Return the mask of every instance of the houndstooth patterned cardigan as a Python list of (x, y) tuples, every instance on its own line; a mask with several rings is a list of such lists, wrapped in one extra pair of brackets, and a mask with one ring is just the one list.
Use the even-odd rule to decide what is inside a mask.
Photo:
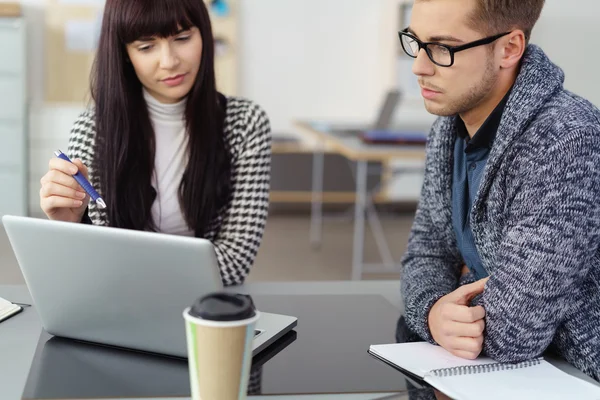
[[(217, 257), (223, 283), (227, 286), (242, 284), (247, 276), (257, 254), (265, 228), (268, 211), (270, 184), (271, 152), (271, 129), (267, 114), (257, 105), (246, 99), (228, 96), (224, 132), (227, 146), (232, 155), (232, 194), (230, 202), (222, 208), (204, 236), (213, 243)], [(71, 159), (79, 158), (88, 167), (90, 182), (102, 196), (99, 178), (94, 172), (95, 114), (93, 109), (88, 109), (76, 120), (70, 134), (68, 154)], [(90, 202), (88, 212), (89, 218), (94, 225), (109, 226), (106, 211), (98, 209), (94, 203)]]

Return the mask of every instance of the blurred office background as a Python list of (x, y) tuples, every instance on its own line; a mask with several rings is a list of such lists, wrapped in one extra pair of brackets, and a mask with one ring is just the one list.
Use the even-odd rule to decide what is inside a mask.
[[(341, 124), (373, 124), (389, 90), (399, 89), (403, 94), (391, 121), (391, 128), (426, 131), (434, 118), (424, 110), (416, 82), (410, 71), (411, 61), (400, 54), (397, 31), (405, 27), (411, 2), (396, 0), (226, 0), (213, 5), (213, 21), (219, 56), (217, 63), (219, 85), (226, 94), (248, 97), (261, 105), (269, 115), (274, 134), (272, 196), (271, 211), (263, 243), (249, 280), (347, 280), (352, 278), (356, 165), (339, 146), (328, 145), (322, 148), (318, 136), (299, 125), (298, 121), (323, 121)], [(56, 148), (66, 150), (70, 127), (86, 105), (87, 81), (103, 0), (23, 0), (17, 5), (0, 0), (0, 213), (42, 217), (39, 205), (39, 180), (46, 173), (48, 160)], [(600, 30), (596, 20), (600, 12), (600, 4), (593, 0), (548, 0), (533, 38), (566, 73), (566, 87), (600, 105), (597, 40)], [(405, 248), (422, 180), (423, 157), (386, 157), (384, 161), (370, 159), (367, 186), (374, 196), (370, 216), (377, 210), (378, 219), (372, 222), (377, 237), (367, 222), (364, 232), (364, 263), (382, 263), (381, 240), (385, 238), (394, 261), (398, 262)], [(322, 236), (319, 246), (310, 237), (311, 220), (316, 208), (311, 207), (315, 151), (324, 151)], [(0, 283), (21, 283), (22, 278), (4, 232), (0, 228)], [(359, 279), (399, 279), (397, 269), (374, 274), (366, 269)], [(423, 152), (423, 147), (416, 146), (413, 153)], [(396, 168), (404, 172), (398, 175), (390, 174)], [(398, 148), (390, 144), (390, 154)]]

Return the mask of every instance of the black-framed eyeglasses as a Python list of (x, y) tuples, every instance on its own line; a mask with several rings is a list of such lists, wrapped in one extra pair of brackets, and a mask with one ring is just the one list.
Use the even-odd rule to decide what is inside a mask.
[(451, 67), (454, 63), (455, 53), (475, 47), (489, 44), (512, 32), (507, 32), (485, 38), (458, 46), (451, 46), (436, 42), (423, 42), (413, 35), (408, 32), (408, 27), (399, 33), (400, 40), (404, 51), (409, 56), (416, 59), (421, 49), (425, 49), (430, 60), (435, 64), (442, 67)]

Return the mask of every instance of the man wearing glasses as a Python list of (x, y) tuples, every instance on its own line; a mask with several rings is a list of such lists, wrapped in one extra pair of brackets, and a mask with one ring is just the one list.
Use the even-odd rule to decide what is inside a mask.
[(410, 337), (438, 344), (459, 357), (474, 359), (482, 352), (500, 362), (517, 362), (538, 357), (550, 348), (594, 379), (600, 380), (600, 111), (587, 101), (563, 89), (564, 72), (551, 62), (540, 48), (528, 43), (532, 30), (542, 11), (544, 0), (415, 0), (409, 27), (399, 33), (403, 49), (414, 61), (413, 72), (417, 75), (427, 111), (439, 116), (430, 133), (423, 189), (406, 253), (402, 261), (402, 291), (405, 303), (405, 316), (399, 321), (399, 339)]

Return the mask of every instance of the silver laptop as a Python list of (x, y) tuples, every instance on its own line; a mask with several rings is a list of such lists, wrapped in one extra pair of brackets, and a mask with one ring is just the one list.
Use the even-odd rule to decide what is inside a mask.
[(331, 128), (333, 132), (340, 134), (354, 135), (355, 136), (360, 135), (365, 132), (371, 130), (386, 130), (390, 129), (393, 117), (396, 109), (401, 99), (401, 92), (398, 90), (391, 90), (386, 93), (383, 101), (381, 105), (376, 119), (373, 124), (365, 126), (340, 126), (332, 125)]
[[(187, 357), (183, 310), (192, 305), (197, 298), (211, 292), (223, 290), (215, 253), (211, 242), (202, 239), (81, 224), (58, 222), (26, 217), (4, 216), (2, 221), (45, 330), (52, 335), (89, 342), (179, 357)], [(296, 326), (298, 318), (263, 312), (258, 306), (261, 316), (256, 327), (253, 349), (254, 356)]]

